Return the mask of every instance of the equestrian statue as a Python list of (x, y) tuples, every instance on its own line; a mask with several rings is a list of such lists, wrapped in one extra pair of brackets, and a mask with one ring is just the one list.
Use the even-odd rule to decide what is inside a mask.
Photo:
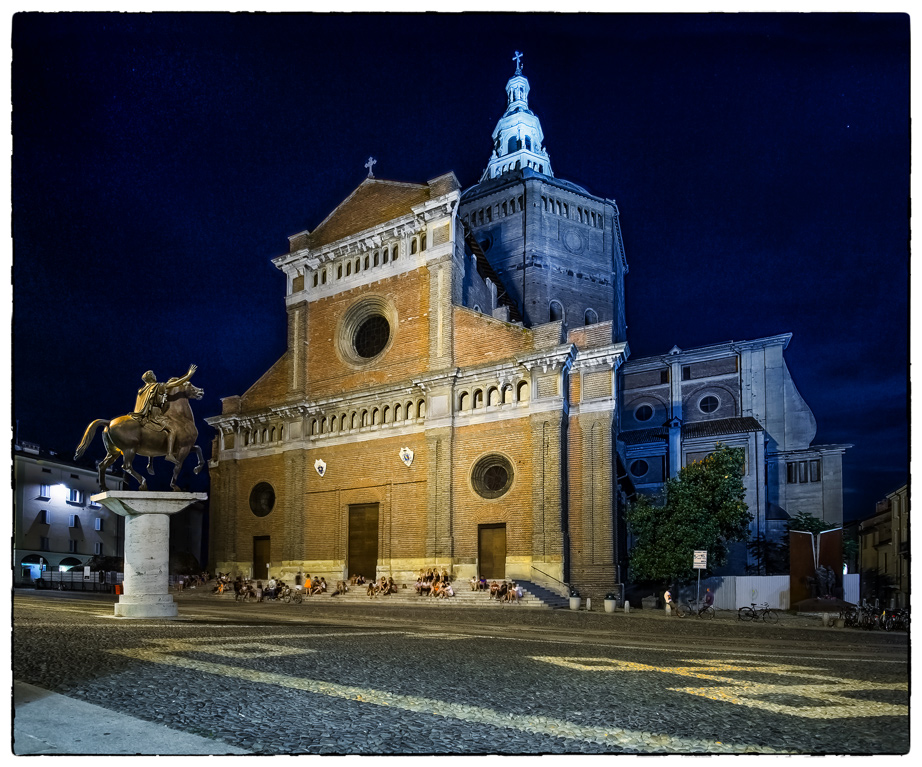
[(122, 457), (124, 470), (139, 483), (138, 491), (147, 490), (146, 480), (134, 470), (132, 465), (136, 455), (148, 457), (147, 472), (152, 474), (152, 458), (162, 456), (175, 465), (170, 485), (175, 492), (180, 490), (176, 482), (183, 463), (193, 449), (199, 460), (193, 472), (199, 473), (205, 464), (202, 450), (196, 443), (198, 434), (189, 400), (202, 398), (204, 391), (189, 381), (198, 367), (191, 365), (186, 375), (159, 383), (151, 370), (142, 375), (144, 385), (138, 392), (134, 412), (108, 421), (101, 419), (94, 420), (87, 428), (75, 455), (75, 460), (80, 458), (92, 441), (99, 426), (106, 425), (101, 435), (108, 454), (98, 465), (100, 489), (106, 491), (105, 472), (118, 458)]

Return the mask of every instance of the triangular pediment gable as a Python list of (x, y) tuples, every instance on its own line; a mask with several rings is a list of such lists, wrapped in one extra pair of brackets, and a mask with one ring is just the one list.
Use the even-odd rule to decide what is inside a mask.
[(398, 182), (367, 178), (307, 236), (307, 246), (312, 249), (320, 248), (348, 236), (385, 223), (400, 216), (412, 213), (412, 207), (430, 199), (431, 190), (428, 185)]

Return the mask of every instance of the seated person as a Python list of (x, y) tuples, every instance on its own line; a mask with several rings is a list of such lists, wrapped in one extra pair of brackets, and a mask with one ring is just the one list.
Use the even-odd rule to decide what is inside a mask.
[(320, 592), (321, 594), (326, 592), (327, 590), (327, 585), (324, 577), (321, 577), (320, 582)]
[(470, 580), (470, 583), (471, 591), (476, 591), (478, 587), (478, 581), (476, 577), (477, 576), (472, 576)]
[(491, 599), (496, 597), (500, 588), (497, 582), (495, 580), (490, 584), (489, 593)]
[(376, 590), (374, 582), (369, 582), (367, 586), (366, 593), (367, 597), (376, 597)]
[(485, 577), (481, 576), (478, 583), (478, 586), (480, 590), (486, 590), (488, 589), (488, 585), (487, 581)]
[(450, 582), (446, 580), (443, 583), (439, 596), (444, 599), (454, 596), (454, 592), (452, 586)]
[(441, 581), (433, 581), (430, 592), (429, 597), (438, 597), (440, 593), (442, 586)]
[(508, 585), (504, 580), (497, 592), (497, 599), (500, 601), (504, 601), (508, 592)]

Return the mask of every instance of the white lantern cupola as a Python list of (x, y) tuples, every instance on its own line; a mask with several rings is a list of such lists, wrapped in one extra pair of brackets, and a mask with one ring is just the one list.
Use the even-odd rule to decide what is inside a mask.
[(543, 132), (538, 118), (528, 107), (529, 82), (522, 73), (521, 52), (515, 52), (516, 72), (506, 85), (507, 106), (493, 133), (493, 152), (486, 170), (481, 178), (481, 182), (518, 169), (528, 168), (553, 178), (549, 157), (543, 146)]

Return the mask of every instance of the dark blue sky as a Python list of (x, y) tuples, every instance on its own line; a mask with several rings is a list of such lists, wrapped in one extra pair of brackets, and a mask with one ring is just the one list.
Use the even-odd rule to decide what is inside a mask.
[[(555, 174), (618, 201), (629, 269), (626, 286), (630, 345), (634, 356), (792, 331), (786, 356), (795, 382), (818, 418), (817, 443), (854, 443), (845, 459), (846, 519), (870, 515), (875, 501), (908, 479), (909, 16), (893, 14), (428, 15), (16, 14), (12, 29), (14, 304), (14, 408), (20, 439), (70, 454), (90, 420), (129, 412), (144, 371), (152, 367), (162, 381), (198, 364), (195, 381), (207, 394), (195, 407), (206, 455), (213, 435), (202, 419), (220, 412), (220, 398), (243, 393), (285, 350), (284, 278), (269, 261), (287, 250), (287, 236), (314, 227), (364, 179), (367, 156), (377, 157), (376, 177), (418, 183), (453, 170), (465, 188), (478, 180), (491, 152), (491, 133), (503, 110), (514, 49), (521, 52)], [(88, 452), (98, 460), (104, 449), (99, 441)]]

